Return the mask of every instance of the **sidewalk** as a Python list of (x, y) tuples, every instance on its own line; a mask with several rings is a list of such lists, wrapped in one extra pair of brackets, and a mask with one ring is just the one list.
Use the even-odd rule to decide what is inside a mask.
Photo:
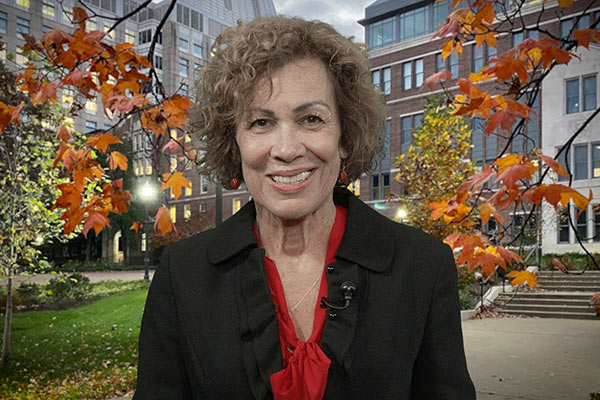
[[(108, 280), (142, 280), (144, 276), (144, 270), (137, 270), (135, 271), (112, 271), (90, 272), (84, 272), (83, 275), (87, 276), (90, 280), (90, 282), (96, 282)], [(39, 274), (30, 277), (20, 276), (16, 276), (13, 281), (13, 286), (18, 286), (21, 282), (36, 283), (47, 283), (51, 278), (56, 277), (56, 275), (48, 274)], [(0, 279), (0, 286), (6, 285), (6, 279)], [(150, 269), (150, 280), (153, 277), (154, 271)]]
[(463, 321), (464, 340), (469, 370), (477, 391), (477, 400), (553, 400), (557, 399), (574, 400), (587, 400), (589, 393), (600, 391), (600, 321), (589, 320), (550, 319), (536, 318), (495, 318)]

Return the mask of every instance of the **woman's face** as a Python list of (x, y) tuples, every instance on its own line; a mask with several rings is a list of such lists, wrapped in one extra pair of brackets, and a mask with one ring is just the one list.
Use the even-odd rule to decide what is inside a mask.
[(255, 202), (257, 209), (261, 208), (276, 217), (287, 220), (303, 218), (314, 213), (332, 201), (332, 192), (339, 173), (340, 159), (347, 156), (340, 144), (341, 127), (332, 82), (324, 65), (317, 59), (305, 58), (288, 63), (269, 78), (264, 78), (258, 82), (253, 98), (236, 123), (236, 141), (240, 150), (244, 180)]

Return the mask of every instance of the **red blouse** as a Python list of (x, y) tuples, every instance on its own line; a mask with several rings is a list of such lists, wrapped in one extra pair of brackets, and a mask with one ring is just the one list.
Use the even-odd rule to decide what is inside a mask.
[[(292, 319), (289, 315), (282, 284), (275, 263), (269, 258), (265, 257), (266, 272), (269, 286), (277, 314), (282, 356), (284, 363), (284, 369), (270, 376), (270, 381), (275, 400), (322, 400), (327, 382), (328, 370), (331, 362), (319, 346), (323, 330), (326, 314), (326, 309), (320, 307), (320, 301), (316, 303), (312, 334), (306, 342), (300, 341), (297, 337)], [(325, 265), (335, 262), (335, 255), (343, 237), (347, 218), (347, 209), (336, 205), (336, 215), (329, 238)], [(317, 299), (327, 296), (327, 283), (324, 269)]]

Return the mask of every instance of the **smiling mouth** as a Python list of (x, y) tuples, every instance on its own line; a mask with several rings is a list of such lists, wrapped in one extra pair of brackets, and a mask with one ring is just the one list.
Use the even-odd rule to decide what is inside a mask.
[(284, 184), (298, 184), (306, 180), (310, 175), (312, 171), (313, 170), (308, 170), (292, 176), (286, 176), (272, 175), (270, 176), (273, 181), (277, 183)]

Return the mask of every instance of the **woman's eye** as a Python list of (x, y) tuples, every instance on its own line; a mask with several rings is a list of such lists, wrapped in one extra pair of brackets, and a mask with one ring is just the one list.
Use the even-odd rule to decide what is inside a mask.
[(268, 126), (268, 120), (264, 119), (257, 119), (250, 124), (250, 128), (256, 127), (257, 128), (263, 128)]
[(305, 118), (305, 122), (306, 122), (309, 124), (317, 124), (323, 122), (323, 121), (319, 116), (315, 115), (310, 115)]

